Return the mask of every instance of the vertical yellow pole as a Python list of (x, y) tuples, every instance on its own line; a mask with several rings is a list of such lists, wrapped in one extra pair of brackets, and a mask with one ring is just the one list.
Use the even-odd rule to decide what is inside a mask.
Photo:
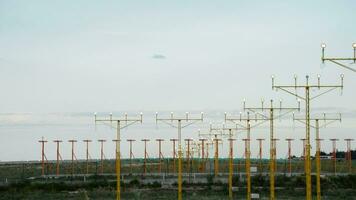
[(58, 177), (59, 173), (59, 141), (57, 141), (57, 155), (56, 170), (56, 174)]
[(44, 176), (44, 140), (42, 143), (42, 176)]
[(186, 142), (187, 140), (187, 149), (186, 153), (187, 167), (187, 173), (190, 173), (190, 143), (191, 139), (185, 139)]
[(233, 173), (233, 140), (235, 139), (232, 139), (232, 130), (230, 129), (229, 128), (230, 136), (229, 140), (230, 144), (229, 161), (229, 199), (233, 199), (232, 183)]
[(72, 176), (74, 175), (75, 171), (74, 159), (76, 159), (74, 149), (74, 143), (78, 141), (76, 140), (68, 140), (71, 144), (71, 148), (72, 146), (71, 151), (71, 172)]
[(274, 140), (272, 141), (274, 141), (273, 145), (274, 149), (273, 153), (274, 167), (274, 175), (275, 173), (278, 169), (276, 155), (276, 142), (280, 139), (274, 138)]
[(143, 164), (144, 170), (144, 176), (146, 176), (147, 170), (147, 159), (148, 155), (147, 150), (147, 142), (150, 140), (148, 139), (143, 139), (140, 141), (144, 141), (144, 166)]
[[(123, 120), (125, 123), (126, 121), (126, 126), (132, 125), (132, 124), (136, 122), (141, 122), (142, 124), (142, 112), (140, 115), (140, 119), (131, 120), (127, 118), (127, 114), (125, 112), (125, 118), (121, 120), (113, 120), (112, 115), (112, 113), (110, 113), (110, 119), (97, 119), (96, 113), (94, 114), (95, 118), (95, 123), (99, 121), (106, 122), (110, 122), (111, 126), (112, 124), (112, 122), (115, 121), (117, 122), (117, 133), (115, 154), (115, 168), (117, 179), (116, 194), (116, 198), (117, 200), (121, 199), (120, 194), (121, 196), (121, 163), (120, 142), (120, 132), (121, 128), (120, 124)], [(101, 156), (102, 164), (102, 174), (103, 172), (103, 163), (104, 165), (103, 158), (104, 154), (103, 153), (103, 142), (105, 142), (105, 140), (99, 140), (102, 144)], [(127, 122), (131, 122), (133, 123), (129, 124)]]
[(288, 152), (289, 166), (289, 171), (290, 177), (292, 175), (292, 171), (291, 160), (291, 141), (288, 141), (288, 147), (289, 145)]
[(273, 200), (275, 199), (275, 187), (274, 189), (275, 183), (275, 158), (274, 153), (275, 149), (274, 142), (274, 128), (273, 121), (274, 123), (273, 106), (273, 102), (271, 99), (270, 117), (270, 199)]
[[(352, 174), (352, 162), (351, 147), (351, 142), (353, 139), (349, 140), (348, 141), (348, 154), (349, 168), (349, 173)], [(356, 58), (356, 50), (355, 50), (356, 48), (354, 48), (354, 54)], [(356, 62), (356, 60), (353, 61)]]
[(351, 147), (351, 141), (353, 141), (353, 139), (345, 139), (345, 140), (347, 143), (347, 147), (346, 160), (348, 163), (348, 170), (351, 175), (352, 172), (352, 162)]
[(86, 174), (90, 173), (89, 172), (89, 162), (88, 164), (89, 158), (89, 152), (88, 148), (89, 144), (88, 145), (89, 141), (88, 139), (86, 142)]
[(132, 142), (136, 140), (130, 139), (126, 140), (129, 141), (130, 145), (129, 149), (130, 147), (130, 172), (132, 175), (132, 160), (133, 156), (132, 147)]
[(101, 151), (100, 156), (101, 166), (101, 170), (100, 168), (101, 172), (99, 173), (103, 174), (104, 172), (104, 150), (103, 150), (104, 148), (103, 143), (107, 140), (99, 139), (101, 140), (97, 140), (100, 142), (101, 146), (100, 152)]
[(44, 141), (42, 141), (42, 176), (44, 176)]
[(162, 159), (161, 154), (162, 156), (161, 147), (161, 141), (164, 141), (161, 139), (157, 139), (157, 140), (159, 143), (159, 162), (158, 169), (159, 173), (161, 173), (162, 163)]
[(120, 200), (121, 198), (121, 168), (120, 151), (120, 120), (118, 120), (117, 123), (117, 133), (116, 150), (116, 164), (117, 182), (117, 198), (115, 199)]
[(258, 153), (259, 161), (259, 169), (261, 175), (262, 173), (263, 168), (262, 163), (262, 141), (265, 139), (260, 139), (262, 138), (256, 140), (259, 142), (259, 155)]
[[(349, 168), (349, 173), (352, 174), (352, 162), (351, 147), (351, 143), (349, 140), (349, 143), (348, 147), (349, 145), (348, 149), (349, 147), (348, 154)], [(356, 49), (355, 51), (355, 58), (356, 56)], [(356, 60), (354, 61), (355, 63), (356, 61)]]
[[(312, 195), (311, 176), (311, 170), (310, 151), (310, 104), (309, 87), (310, 86), (306, 86), (306, 99), (305, 97), (306, 103), (306, 161), (306, 200), (310, 200), (312, 199)], [(308, 85), (308, 81), (307, 84)]]
[(287, 138), (286, 141), (288, 141), (288, 158), (289, 168), (288, 166), (289, 170), (289, 176), (293, 175), (292, 174), (291, 159), (291, 141), (294, 139)]
[(40, 142), (42, 147), (41, 154), (41, 164), (42, 168), (41, 173), (43, 177), (45, 174), (45, 151), (44, 147), (45, 149), (45, 144), (47, 141), (46, 142), (42, 136), (42, 140), (38, 141)]
[(176, 171), (176, 152), (175, 143), (176, 139), (171, 139), (171, 140), (173, 143), (173, 150), (172, 148), (173, 152), (173, 170), (172, 170), (174, 174)]
[(160, 140), (162, 141), (159, 141), (159, 153), (160, 151), (159, 156), (159, 165), (160, 163), (159, 167), (160, 165), (159, 173), (161, 173), (162, 167), (162, 163), (163, 155), (161, 149), (161, 142), (164, 140)]
[(91, 140), (85, 139), (87, 140), (83, 140), (86, 144), (86, 175), (90, 174), (89, 173), (89, 142), (93, 141)]
[(178, 154), (178, 200), (182, 200), (182, 157), (181, 140), (181, 120), (178, 120), (178, 141), (179, 145)]
[(338, 141), (338, 139), (330, 139), (331, 142), (332, 140), (333, 152), (333, 160), (334, 172), (335, 177), (336, 175), (336, 141)]
[(251, 198), (251, 183), (250, 166), (250, 122), (251, 121), (247, 120), (247, 134), (246, 151), (246, 166), (247, 184), (247, 200), (250, 200)]
[(71, 163), (72, 167), (71, 165), (72, 169), (72, 177), (74, 174), (74, 141), (71, 141), (72, 145), (72, 150)]
[(317, 177), (316, 175), (317, 196), (317, 200), (321, 200), (321, 193), (320, 176), (321, 165), (320, 162), (320, 147), (319, 130), (319, 120), (317, 119), (315, 120), (316, 136), (316, 168)]
[(205, 158), (204, 145), (205, 145), (204, 143), (205, 139), (200, 139), (201, 143), (202, 141), (201, 146), (201, 160), (202, 158), (201, 163), (201, 172), (204, 173), (205, 171)]
[(63, 141), (60, 140), (54, 140), (54, 141), (57, 145), (57, 151), (56, 166), (56, 175), (58, 176), (60, 173), (60, 165), (59, 167), (60, 163), (59, 165), (60, 153), (60, 147), (59, 143)]
[(215, 157), (214, 162), (215, 160), (214, 165), (214, 172), (215, 178), (218, 174), (219, 172), (219, 167), (218, 152), (218, 141), (220, 141), (216, 138), (214, 139), (215, 141), (215, 154), (214, 159)]
[(304, 141), (303, 142), (303, 161), (304, 169), (306, 172), (306, 139), (304, 138), (300, 140)]

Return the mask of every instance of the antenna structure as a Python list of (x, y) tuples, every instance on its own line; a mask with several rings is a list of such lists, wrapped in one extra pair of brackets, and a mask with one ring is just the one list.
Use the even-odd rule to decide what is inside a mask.
[[(238, 126), (232, 127), (226, 127), (224, 123), (223, 122), (222, 127), (213, 127), (212, 123), (211, 125), (210, 123), (210, 132), (215, 131), (220, 132), (221, 134), (221, 136), (228, 136), (229, 146), (229, 176), (228, 180), (229, 186), (229, 199), (232, 199), (233, 197), (232, 185), (233, 171), (233, 141), (236, 139), (233, 139), (234, 132), (232, 131), (238, 131), (245, 130), (237, 127)], [(218, 174), (218, 161), (219, 163), (218, 154), (218, 142), (222, 139), (218, 139), (216, 136), (217, 136), (216, 134), (214, 140), (215, 142), (215, 150), (216, 148), (215, 155), (215, 163), (214, 161), (215, 176), (219, 175)], [(229, 131), (228, 132), (226, 135), (225, 131)]]
[[(341, 114), (339, 114), (339, 117), (327, 117), (325, 113), (322, 115), (324, 116), (319, 118), (315, 117), (308, 119), (311, 121), (315, 121), (315, 125), (310, 125), (310, 127), (315, 129), (316, 131), (316, 139), (315, 137), (316, 143), (316, 178), (317, 196), (317, 200), (321, 200), (321, 189), (320, 176), (321, 170), (320, 151), (320, 140), (321, 142), (320, 135), (320, 122), (322, 123), (321, 126), (321, 127), (325, 127), (330, 124), (335, 123), (333, 122), (340, 121), (341, 123)], [(293, 112), (293, 121), (296, 121), (306, 124), (306, 119), (304, 118), (296, 118)]]
[(45, 143), (49, 142), (45, 140), (44, 140), (43, 136), (41, 140), (38, 141), (41, 143), (41, 165), (42, 169), (41, 174), (43, 177), (45, 174), (45, 167), (47, 160), (45, 153)]
[(86, 173), (88, 176), (89, 172), (89, 159), (92, 159), (90, 158), (89, 149), (89, 143), (93, 141), (91, 140), (87, 139), (82, 141), (86, 143)]
[(52, 141), (55, 142), (57, 147), (56, 150), (57, 148), (56, 155), (57, 155), (56, 158), (56, 175), (59, 176), (60, 172), (60, 160), (62, 160), (62, 158), (60, 152), (60, 143), (63, 141), (61, 140), (56, 140)]
[(161, 143), (165, 140), (163, 139), (156, 139), (156, 141), (157, 141), (159, 145), (159, 150), (158, 148), (159, 152), (159, 157), (158, 155), (159, 159), (159, 163), (158, 168), (159, 173), (161, 173), (162, 165), (162, 161), (164, 158), (161, 147)]
[[(119, 141), (120, 142), (122, 141), (117, 139), (112, 139), (112, 140), (115, 144), (115, 149), (117, 149), (117, 145)], [(117, 155), (115, 151), (115, 160), (117, 159)], [(117, 163), (115, 161), (115, 168), (116, 168)], [(120, 151), (120, 158), (122, 156)], [(116, 169), (114, 169), (114, 174), (116, 170)]]
[(72, 176), (74, 176), (75, 168), (74, 161), (77, 160), (75, 153), (74, 147), (74, 143), (78, 142), (76, 141), (78, 140), (69, 140), (67, 141), (71, 143), (71, 163), (72, 167), (71, 165), (72, 171)]
[(273, 162), (274, 171), (277, 171), (277, 163), (276, 154), (277, 156), (276, 142), (280, 140), (277, 138), (273, 138), (272, 140), (273, 146), (276, 148), (273, 149), (273, 153), (274, 157)]
[(137, 140), (131, 139), (127, 139), (127, 141), (131, 144), (129, 145), (130, 151), (130, 157), (129, 155), (130, 159), (130, 172), (132, 175), (132, 158), (134, 158), (134, 155), (132, 149), (132, 143)]
[(177, 155), (176, 150), (176, 142), (179, 140), (174, 138), (169, 140), (172, 141), (172, 146), (173, 144), (172, 149), (173, 158), (172, 156), (173, 160), (173, 167), (172, 172), (174, 173), (176, 170), (176, 159)]
[(141, 141), (145, 142), (144, 143), (144, 159), (143, 170), (144, 176), (146, 176), (147, 168), (147, 158), (149, 157), (147, 151), (147, 142), (151, 140), (148, 139), (142, 139)]
[(101, 146), (100, 150), (100, 154), (101, 170), (101, 174), (105, 173), (104, 172), (104, 156), (105, 158), (104, 149), (104, 142), (105, 142), (107, 141), (103, 139), (99, 139), (98, 142), (100, 142), (100, 146)]
[[(243, 139), (245, 142), (245, 155), (246, 161), (245, 165), (246, 169), (247, 189), (247, 199), (250, 200), (251, 198), (251, 173), (250, 154), (251, 156), (250, 147), (250, 135), (251, 129), (256, 127), (265, 122), (263, 121), (265, 120), (260, 121), (261, 117), (260, 115), (255, 114), (255, 118), (251, 118), (249, 112), (245, 113), (248, 114), (244, 117), (240, 111), (240, 115), (235, 117), (233, 116), (228, 116), (225, 112), (225, 121), (228, 121), (233, 123), (245, 130), (247, 131), (247, 138)], [(256, 123), (252, 126), (251, 125), (252, 123)]]
[[(306, 131), (306, 200), (312, 200), (311, 177), (311, 171), (310, 148), (310, 102), (320, 96), (334, 90), (338, 88), (343, 89), (343, 80), (344, 76), (340, 74), (341, 82), (339, 85), (322, 85), (320, 82), (320, 75), (318, 75), (318, 79), (317, 84), (309, 84), (309, 76), (306, 76), (306, 84), (297, 84), (297, 76), (294, 77), (294, 84), (288, 85), (276, 85), (275, 82), (274, 76), (272, 76), (272, 89), (280, 90), (294, 96), (298, 99), (305, 100), (305, 107), (306, 113), (305, 111)], [(313, 89), (317, 89), (320, 93), (316, 94), (314, 97), (309, 94), (314, 91)], [(298, 92), (300, 89), (305, 91), (305, 96), (299, 95)]]
[(306, 171), (306, 139), (305, 138), (301, 138), (303, 139), (299, 139), (302, 141), (303, 145), (303, 149), (302, 154), (304, 167), (304, 171)]
[(205, 155), (204, 149), (205, 143), (205, 142), (208, 140), (203, 138), (198, 140), (201, 141), (201, 172), (204, 173), (205, 171), (206, 160)]
[[(209, 133), (200, 133), (200, 129), (198, 132), (199, 137), (203, 137), (204, 136), (211, 140), (211, 145), (214, 146), (215, 151), (214, 154), (214, 175), (215, 177), (218, 176), (219, 170), (219, 144), (222, 144), (222, 139), (221, 139), (224, 134), (225, 134), (223, 129), (225, 125), (223, 123), (223, 128), (219, 127), (213, 127), (212, 123), (210, 123)], [(218, 138), (219, 135), (221, 138)]]
[(161, 122), (170, 125), (170, 126), (178, 129), (178, 200), (182, 200), (182, 148), (181, 141), (182, 143), (181, 134), (181, 130), (186, 127), (196, 123), (198, 122), (202, 122), (203, 120), (203, 113), (201, 113), (201, 116), (197, 118), (198, 117), (190, 117), (188, 112), (186, 112), (185, 117), (175, 117), (172, 111), (170, 117), (164, 118), (160, 118), (159, 119), (158, 114), (156, 111), (156, 123)]
[(293, 175), (292, 174), (292, 170), (291, 161), (292, 157), (291, 152), (291, 142), (295, 139), (287, 138), (286, 140), (288, 143), (288, 158), (289, 168), (288, 166), (289, 172), (289, 176)]
[(346, 143), (347, 152), (346, 153), (346, 157), (345, 155), (346, 159), (344, 160), (348, 161), (348, 166), (350, 175), (352, 172), (352, 161), (351, 146), (351, 141), (354, 141), (354, 139), (347, 138), (349, 139), (345, 139)]
[(345, 158), (347, 158), (344, 160), (348, 161), (348, 163), (349, 173), (352, 174), (352, 161), (351, 146), (351, 141), (354, 141), (354, 139), (343, 139), (346, 141), (347, 145), (347, 150)]
[[(261, 101), (261, 107), (246, 107), (246, 102), (244, 99), (243, 104), (243, 109), (254, 113), (257, 115), (255, 119), (257, 121), (267, 122), (268, 120), (270, 123), (270, 163), (269, 161), (270, 167), (270, 199), (273, 200), (275, 199), (275, 167), (276, 154), (272, 153), (276, 151), (276, 147), (273, 142), (274, 138), (274, 123), (275, 119), (277, 119), (290, 113), (297, 110), (298, 112), (300, 109), (300, 103), (298, 100), (298, 107), (282, 107), (282, 102), (280, 99), (279, 104), (278, 108), (274, 106), (273, 100), (270, 100), (270, 106), (265, 107), (264, 102), (263, 98)], [(275, 114), (275, 111), (279, 111), (278, 115)], [(268, 114), (265, 114), (265, 111), (268, 111)]]
[(258, 141), (259, 145), (259, 151), (258, 155), (259, 161), (259, 170), (262, 175), (263, 168), (262, 163), (262, 142), (266, 139), (262, 138), (257, 138), (259, 139), (255, 139)]
[[(117, 138), (116, 136), (117, 141), (116, 146), (116, 170), (117, 182), (116, 195), (116, 199), (119, 200), (121, 199), (121, 176), (120, 147), (120, 141), (121, 137), (120, 135), (121, 129), (123, 129), (137, 123), (142, 123), (143, 114), (141, 112), (139, 117), (137, 118), (128, 118), (128, 117), (127, 113), (125, 113), (123, 118), (113, 118), (113, 114), (111, 112), (109, 115), (109, 119), (107, 118), (99, 118), (97, 117), (97, 113), (94, 113), (95, 120), (95, 124), (98, 122), (104, 123), (106, 125), (116, 128)], [(115, 124), (112, 123), (115, 122)]]
[(337, 149), (336, 148), (336, 142), (340, 140), (339, 139), (333, 138), (329, 140), (332, 142), (332, 147), (333, 149), (332, 154), (333, 166), (334, 170), (334, 174), (335, 176), (337, 171), (336, 166), (336, 159), (337, 161), (336, 153)]
[(194, 139), (189, 138), (187, 139), (185, 139), (185, 141), (187, 145), (186, 155), (187, 165), (187, 171), (190, 175), (191, 169), (191, 161), (190, 159), (191, 155), (191, 151), (190, 153), (191, 149), (191, 145), (190, 145), (193, 140)]

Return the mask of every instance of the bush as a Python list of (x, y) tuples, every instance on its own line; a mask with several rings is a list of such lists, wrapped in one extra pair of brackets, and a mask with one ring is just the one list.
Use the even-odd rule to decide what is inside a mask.
[(131, 180), (128, 185), (131, 187), (139, 187), (140, 185), (140, 181), (139, 180), (135, 178), (136, 179)]

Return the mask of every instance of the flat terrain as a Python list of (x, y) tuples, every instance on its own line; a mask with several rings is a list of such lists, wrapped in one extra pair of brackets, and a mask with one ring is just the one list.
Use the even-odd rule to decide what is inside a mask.
[[(23, 162), (1, 163), (0, 168), (0, 200), (7, 199), (115, 199), (116, 177), (114, 172), (115, 162), (112, 160), (108, 160), (103, 163), (99, 161), (91, 161), (88, 165), (89, 175), (85, 174), (86, 162), (81, 161), (73, 163), (65, 161), (60, 164), (60, 176), (55, 176), (55, 163), (48, 163), (45, 168), (45, 176), (41, 176), (41, 162)], [(144, 163), (141, 158), (132, 161), (131, 169), (129, 160), (122, 160), (123, 171), (122, 194), (122, 199), (146, 199), (150, 200), (167, 199), (175, 199), (177, 195), (177, 177), (173, 170), (172, 160), (163, 160), (160, 174), (158, 170), (158, 160), (149, 160), (146, 164), (146, 175), (143, 171)], [(226, 160), (221, 159), (219, 163), (219, 174), (214, 176), (213, 160), (207, 160), (203, 168), (199, 160), (191, 161), (189, 171), (186, 162), (184, 162), (183, 189), (183, 199), (201, 200), (218, 199), (228, 199), (227, 170)], [(347, 168), (344, 162), (338, 162), (336, 176), (333, 172), (332, 164), (329, 159), (323, 162), (321, 183), (323, 199), (331, 199), (356, 200), (356, 174), (347, 174)], [(276, 195), (278, 199), (305, 199), (305, 178), (302, 172), (304, 167), (303, 161), (295, 160), (292, 164), (292, 176), (289, 177), (288, 166), (285, 160), (278, 160), (276, 179)], [(253, 193), (259, 194), (261, 199), (269, 199), (269, 188), (268, 161), (263, 159), (262, 170), (259, 170), (259, 160), (253, 160), (251, 165), (257, 167), (258, 171), (253, 173), (251, 180)], [(246, 185), (244, 164), (243, 160), (235, 160), (233, 181), (234, 191), (234, 199), (246, 199)], [(313, 175), (313, 192), (315, 196), (315, 175)]]

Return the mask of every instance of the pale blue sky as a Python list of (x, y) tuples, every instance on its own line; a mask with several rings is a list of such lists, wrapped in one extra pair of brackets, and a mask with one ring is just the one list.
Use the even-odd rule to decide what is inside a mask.
[[(214, 109), (235, 109), (244, 97), (251, 100), (275, 97), (276, 93), (270, 90), (270, 75), (275, 74), (282, 82), (290, 81), (295, 73), (301, 76), (322, 74), (325, 81), (335, 81), (339, 73), (346, 73), (346, 89), (339, 105), (356, 107), (354, 103), (355, 95), (351, 94), (355, 74), (330, 64), (320, 68), (320, 44), (323, 40), (328, 44), (327, 53), (335, 55), (352, 55), (351, 44), (356, 41), (356, 28), (353, 24), (356, 17), (354, 10), (356, 3), (351, 1), (267, 1), (174, 1), (74, 1), (8, 1), (0, 0), (0, 66), (1, 112), (38, 112), (136, 110), (154, 110), (177, 109), (187, 110)], [(162, 55), (165, 59), (156, 59), (156, 55)]]
[[(260, 99), (281, 98), (288, 103), (294, 105), (294, 98), (279, 92), (271, 91), (270, 75), (275, 74), (277, 83), (292, 83), (295, 73), (302, 79), (307, 73), (316, 78), (317, 73), (322, 75), (322, 82), (331, 83), (339, 83), (339, 73), (345, 73), (345, 89), (342, 97), (337, 91), (311, 103), (313, 108), (333, 108), (333, 110), (356, 114), (355, 94), (356, 74), (331, 64), (321, 65), (320, 58), (321, 54), (320, 43), (327, 42), (326, 55), (341, 56), (352, 56), (351, 44), (356, 41), (356, 2), (352, 1), (191, 1), (48, 1), (26, 1), (0, 0), (0, 113), (17, 113), (30, 112), (34, 113), (69, 112), (104, 112), (128, 110), (147, 111), (166, 110), (196, 111), (216, 110), (229, 112), (241, 108), (241, 99), (246, 98), (250, 105), (256, 105)], [(87, 133), (95, 130), (87, 125), (92, 123), (91, 118), (86, 118), (83, 127), (71, 129), (72, 118), (65, 118), (64, 126), (51, 126), (62, 122), (62, 118), (32, 115), (4, 115), (0, 116), (2, 126), (2, 141), (10, 139), (9, 145), (0, 145), (3, 151), (9, 148), (13, 154), (8, 154), (0, 160), (38, 158), (39, 150), (28, 155), (17, 152), (12, 142), (20, 138), (25, 151), (30, 152), (41, 135), (51, 140), (57, 137), (68, 139), (78, 136), (84, 139)], [(325, 129), (325, 139), (333, 137), (336, 130), (342, 138), (351, 137), (355, 131), (354, 119), (346, 119), (341, 129)], [(140, 131), (136, 133), (135, 139), (141, 140), (147, 133), (155, 134), (155, 137), (175, 137), (175, 130), (169, 129), (169, 136), (160, 133), (151, 128), (144, 133)], [(302, 139), (304, 130), (301, 126), (297, 134), (290, 130), (281, 129), (277, 131), (281, 139), (291, 136)], [(105, 138), (112, 139), (112, 130), (105, 130)], [(92, 139), (103, 138), (103, 133), (96, 132)], [(50, 124), (49, 128), (40, 126), (40, 124)], [(286, 144), (282, 142), (281, 149), (285, 150)], [(330, 149), (329, 141), (324, 148)], [(169, 142), (165, 151), (169, 152)], [(282, 151), (278, 157), (285, 156)], [(260, 130), (262, 136), (265, 130)], [(187, 131), (185, 137), (190, 137)]]

